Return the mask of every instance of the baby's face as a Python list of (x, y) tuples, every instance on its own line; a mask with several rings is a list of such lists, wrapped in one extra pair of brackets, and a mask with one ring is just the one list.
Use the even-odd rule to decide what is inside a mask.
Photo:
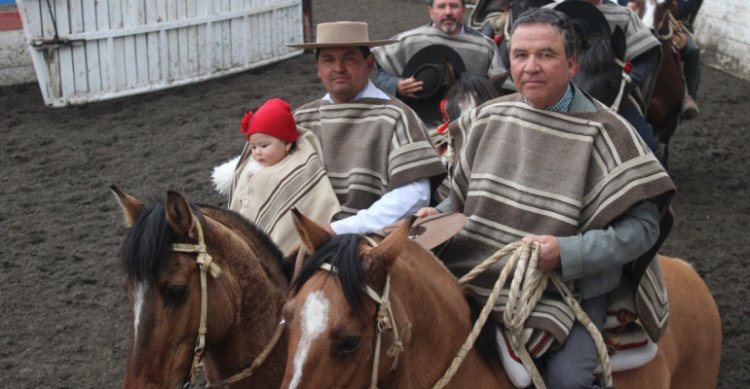
[(252, 158), (264, 167), (271, 166), (282, 160), (288, 153), (292, 144), (270, 135), (259, 133), (255, 133), (250, 136), (249, 141), (250, 145), (252, 148)]

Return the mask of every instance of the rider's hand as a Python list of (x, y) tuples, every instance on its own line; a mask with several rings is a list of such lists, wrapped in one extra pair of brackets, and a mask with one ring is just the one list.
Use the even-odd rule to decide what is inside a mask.
[(415, 214), (418, 218), (422, 218), (430, 216), (439, 214), (440, 212), (439, 210), (433, 207), (426, 207), (419, 209)]
[(561, 262), (558, 238), (550, 235), (533, 235), (521, 239), (525, 242), (536, 241), (540, 243), (538, 264), (537, 269), (541, 271), (550, 271), (555, 269), (560, 266)]
[(415, 95), (423, 89), (423, 82), (416, 80), (413, 76), (408, 78), (402, 79), (398, 82), (397, 89), (397, 95), (404, 97), (419, 98)]

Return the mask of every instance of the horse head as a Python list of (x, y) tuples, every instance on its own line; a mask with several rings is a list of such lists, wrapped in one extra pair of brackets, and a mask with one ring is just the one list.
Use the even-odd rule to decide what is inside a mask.
[(585, 43), (585, 47), (577, 56), (578, 69), (573, 78), (575, 84), (598, 100), (616, 110), (615, 103), (622, 99), (628, 77), (624, 62), (626, 45), (624, 32), (617, 26), (609, 40), (599, 36), (589, 37)]
[[(121, 250), (122, 263), (125, 271), (125, 285), (132, 316), (124, 388), (172, 388), (186, 383), (195, 377), (197, 367), (202, 360), (209, 381), (225, 378), (248, 366), (273, 335), (278, 322), (286, 288), (286, 280), (281, 269), (281, 254), (268, 238), (235, 213), (213, 208), (192, 206), (180, 193), (169, 191), (166, 202), (157, 202), (147, 205), (113, 185), (113, 191), (124, 213), (126, 225), (130, 227)], [(281, 371), (276, 371), (276, 378), (275, 385), (280, 381)]]
[(496, 78), (490, 79), (470, 73), (462, 73), (455, 81), (447, 91), (445, 97), (446, 102), (445, 107), (449, 120), (455, 120), (464, 112), (471, 110), (484, 102), (498, 96), (502, 84), (505, 79), (505, 75), (501, 75)]
[[(283, 388), (313, 387), (364, 387), (370, 380), (372, 358), (381, 359), (384, 367), (387, 357), (374, 355), (376, 316), (378, 304), (366, 297), (365, 286), (370, 287), (376, 293), (382, 293), (391, 267), (409, 239), (403, 229), (392, 234), (375, 247), (371, 247), (362, 236), (349, 234), (331, 237), (317, 225), (296, 211), (295, 218), (303, 243), (312, 254), (295, 271), (290, 295), (283, 311), (289, 333), (289, 355)], [(395, 340), (391, 335), (387, 335), (385, 341), (388, 345)]]
[[(286, 371), (282, 388), (325, 387), (428, 387), (435, 383), (451, 362), (471, 328), (469, 307), (458, 283), (430, 252), (408, 238), (413, 217), (384, 238), (348, 234), (330, 237), (320, 227), (297, 213), (298, 225), (303, 242), (311, 254), (296, 271), (283, 313), (287, 326), (289, 344)], [(496, 382), (492, 371), (472, 348), (457, 375), (470, 382), (485, 384), (487, 377)]]

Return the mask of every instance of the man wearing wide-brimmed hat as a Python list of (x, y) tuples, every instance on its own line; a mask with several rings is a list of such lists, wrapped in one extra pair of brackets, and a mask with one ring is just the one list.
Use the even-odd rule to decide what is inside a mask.
[[(399, 43), (374, 49), (377, 67), (376, 85), (386, 92), (403, 100), (415, 108), (420, 116), (424, 118), (423, 109), (414, 101), (434, 98), (435, 84), (426, 72), (423, 78), (417, 71), (427, 65), (434, 64), (441, 65), (448, 62), (455, 67), (459, 66), (461, 70), (481, 76), (494, 77), (505, 73), (501, 67), (495, 43), (487, 37), (463, 23), (466, 8), (464, 0), (432, 0), (427, 11), (431, 19), (428, 24), (403, 32), (393, 37)], [(438, 96), (438, 102), (443, 96)], [(457, 64), (456, 57), (461, 63)]]
[(331, 233), (364, 233), (386, 226), (428, 204), (432, 190), (444, 177), (445, 171), (420, 120), (408, 106), (377, 88), (368, 80), (375, 63), (369, 48), (393, 43), (393, 40), (369, 40), (368, 25), (362, 22), (334, 22), (317, 24), (316, 42), (288, 45), (292, 47), (315, 49), (315, 61), (318, 76), (327, 91), (326, 95), (299, 108), (294, 114), (298, 125), (310, 129), (321, 141), (325, 167), (343, 209), (328, 227)]

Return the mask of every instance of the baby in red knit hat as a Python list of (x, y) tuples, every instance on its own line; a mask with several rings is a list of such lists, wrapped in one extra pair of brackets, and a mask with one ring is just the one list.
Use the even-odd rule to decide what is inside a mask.
[(290, 104), (280, 99), (274, 98), (264, 103), (254, 114), (249, 111), (243, 118), (241, 126), (241, 132), (246, 134), (247, 139), (252, 150), (252, 158), (262, 167), (272, 166), (284, 159), (293, 150), (298, 137), (296, 124), (292, 116)]
[(249, 112), (242, 118), (241, 129), (247, 140), (241, 157), (226, 163), (232, 171), (220, 174), (226, 178), (219, 178), (215, 168), (213, 176), (214, 183), (219, 191), (229, 196), (229, 209), (237, 211), (267, 233), (285, 254), (290, 254), (300, 242), (289, 210), (293, 207), (320, 224), (329, 223), (333, 216), (340, 211), (340, 206), (323, 166), (320, 143), (313, 133), (296, 125), (289, 103), (274, 97), (267, 101), (254, 112)]

